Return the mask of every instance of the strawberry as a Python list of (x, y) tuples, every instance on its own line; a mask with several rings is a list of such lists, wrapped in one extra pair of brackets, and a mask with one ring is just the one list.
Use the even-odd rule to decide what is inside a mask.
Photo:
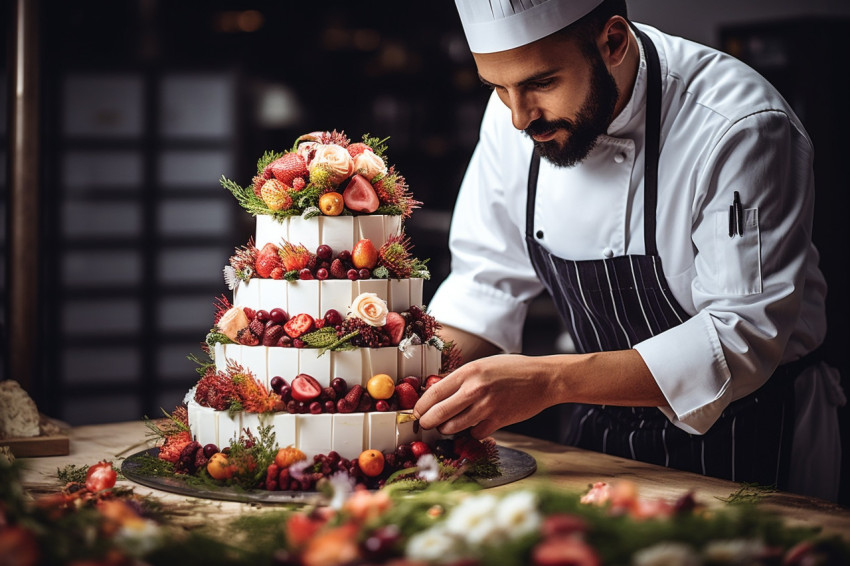
[(383, 328), (385, 333), (389, 336), (391, 345), (398, 345), (403, 337), (406, 325), (406, 321), (399, 313), (393, 312), (389, 312), (386, 318), (386, 322)]
[(260, 196), (267, 206), (272, 210), (276, 211), (288, 209), (292, 204), (292, 198), (289, 193), (289, 187), (277, 179), (269, 179), (262, 184)]
[(368, 145), (363, 143), (357, 142), (349, 145), (347, 149), (351, 157), (354, 158), (358, 155), (366, 151), (373, 152), (373, 149)]
[(376, 211), (380, 204), (378, 196), (371, 184), (366, 178), (358, 174), (354, 174), (351, 178), (343, 192), (343, 199), (346, 207), (351, 210), (356, 212), (371, 213)]
[(322, 387), (315, 378), (307, 374), (299, 374), (292, 380), (291, 387), (291, 397), (297, 401), (311, 401), (319, 397), (322, 392)]
[(425, 390), (426, 390), (435, 384), (439, 382), (442, 378), (442, 376), (436, 375), (430, 375), (426, 378), (425, 385)]
[(347, 279), (347, 270), (344, 265), (340, 259), (334, 259), (330, 266), (329, 272), (332, 278), (337, 279)]
[(368, 412), (372, 408), (372, 404), (373, 400), (371, 396), (368, 391), (363, 390), (357, 406), (357, 412)]
[(358, 406), (362, 396), (364, 392), (363, 387), (359, 384), (354, 384), (345, 396), (344, 399), (354, 407)]
[(405, 410), (413, 408), (419, 399), (419, 394), (409, 383), (403, 382), (395, 386), (395, 392), (400, 408)]
[(415, 376), (408, 376), (399, 381), (402, 382), (409, 383), (413, 387), (415, 391), (419, 392), (421, 386), (421, 382), (419, 378)]
[(294, 339), (299, 337), (313, 330), (315, 326), (315, 322), (312, 316), (302, 313), (291, 318), (288, 322), (284, 324), (284, 332), (290, 337)]
[(351, 253), (353, 265), (358, 269), (366, 268), (371, 270), (377, 265), (378, 253), (374, 245), (370, 239), (360, 239), (354, 246)]
[(286, 271), (300, 270), (308, 267), (311, 261), (315, 262), (315, 256), (302, 245), (296, 245), (286, 242), (280, 250), (279, 255), (281, 259), (283, 267)]
[(284, 330), (282, 325), (276, 325), (267, 326), (264, 333), (262, 341), (262, 346), (276, 346), (279, 340), (284, 334)]
[(282, 264), (278, 247), (271, 243), (267, 243), (258, 253), (255, 263), (255, 270), (258, 276), (262, 278), (269, 278), (275, 268), (282, 268)]
[(269, 171), (275, 178), (288, 186), (292, 186), (294, 178), (307, 176), (308, 174), (306, 163), (303, 157), (297, 153), (286, 153), (281, 157), (271, 162), (264, 171)]

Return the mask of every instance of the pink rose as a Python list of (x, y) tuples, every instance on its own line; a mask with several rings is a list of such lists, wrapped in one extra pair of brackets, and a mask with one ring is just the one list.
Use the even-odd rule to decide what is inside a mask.
[(387, 303), (379, 297), (375, 293), (370, 293), (366, 292), (359, 295), (355, 298), (350, 307), (350, 314), (363, 320), (371, 326), (380, 327), (385, 326), (388, 312)]
[(308, 168), (311, 172), (316, 167), (321, 166), (329, 171), (330, 175), (330, 181), (335, 184), (338, 184), (353, 174), (354, 170), (353, 160), (346, 149), (340, 146), (333, 144), (328, 144), (324, 145), (317, 145), (315, 154)]
[(372, 151), (363, 151), (354, 158), (353, 166), (355, 172), (360, 174), (371, 182), (376, 176), (386, 174), (387, 168), (383, 159)]
[(238, 342), (238, 333), (249, 325), (249, 321), (242, 307), (232, 307), (222, 315), (217, 325), (218, 329), (226, 336), (235, 342)]

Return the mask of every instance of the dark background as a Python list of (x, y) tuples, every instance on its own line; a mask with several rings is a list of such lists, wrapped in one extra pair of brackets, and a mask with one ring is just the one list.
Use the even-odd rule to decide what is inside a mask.
[[(219, 272), (236, 246), (248, 241), (254, 222), (217, 183), (221, 174), (247, 185), (264, 150), (288, 148), (299, 134), (337, 128), (356, 140), (366, 133), (389, 138), (389, 155), (424, 205), (407, 224), (418, 257), (430, 257), (432, 278), (425, 287), (426, 302), (449, 271), (447, 231), (456, 192), (477, 138), (477, 128), (489, 91), (480, 86), (452, 2), (429, 2), (425, 10), (413, 12), (400, 2), (305, 2), (222, 0), (199, 2), (42, 0), (39, 19), (40, 139), (40, 246), (35, 249), (41, 269), (38, 291), (40, 310), (31, 317), (38, 330), (38, 368), (28, 383), (41, 411), (76, 425), (140, 418), (176, 406), (197, 378), (187, 354), (196, 353), (213, 316), (212, 300), (226, 291)], [(844, 350), (848, 342), (846, 246), (850, 240), (843, 207), (848, 186), (842, 167), (848, 153), (848, 44), (850, 9), (827, 2), (720, 2), (705, 6), (658, 0), (632, 3), (632, 18), (731, 52), (759, 70), (783, 92), (803, 120), (816, 146), (817, 202), (815, 236), (829, 283), (830, 336), (826, 345), (827, 357), (842, 370), (845, 385), (850, 374)], [(545, 297), (533, 302), (524, 335), (526, 354), (557, 352), (562, 328)], [(4, 44), (0, 114), (2, 205), (6, 202), (9, 45)], [(555, 439), (560, 416), (551, 409), (514, 430)], [(4, 0), (0, 23), (11, 41), (12, 1)], [(7, 258), (5, 224), (0, 249)], [(3, 262), (5, 276), (16, 268)], [(850, 452), (845, 434), (845, 461)]]

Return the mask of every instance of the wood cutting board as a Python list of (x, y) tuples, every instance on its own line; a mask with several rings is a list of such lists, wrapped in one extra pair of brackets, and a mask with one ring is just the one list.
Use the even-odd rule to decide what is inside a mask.
[(0, 439), (0, 446), (9, 446), (15, 458), (68, 455), (70, 450), (69, 436), (59, 434), (47, 436), (7, 438)]

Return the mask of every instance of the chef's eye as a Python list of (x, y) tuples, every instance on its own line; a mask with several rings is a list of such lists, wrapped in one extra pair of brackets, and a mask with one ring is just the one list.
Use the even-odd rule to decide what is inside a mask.
[(555, 79), (546, 79), (532, 82), (528, 84), (529, 87), (535, 89), (540, 90), (545, 89), (553, 85)]

